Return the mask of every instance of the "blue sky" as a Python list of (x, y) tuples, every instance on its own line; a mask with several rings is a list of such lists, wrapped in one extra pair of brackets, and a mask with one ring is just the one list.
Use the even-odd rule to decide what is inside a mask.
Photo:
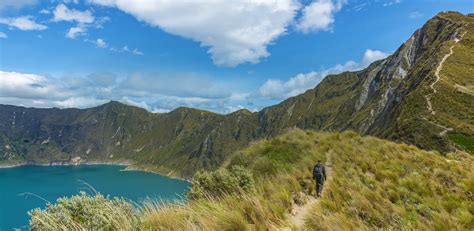
[(361, 69), (373, 61), (383, 58), (395, 51), (418, 28), (440, 11), (452, 10), (467, 13), (474, 12), (473, 0), (444, 1), (424, 0), (374, 0), (370, 1), (344, 0), (315, 0), (207, 1), (92, 0), (1, 0), (0, 5), (0, 103), (38, 107), (75, 107), (84, 108), (98, 105), (111, 100), (117, 100), (156, 112), (166, 112), (180, 106), (195, 107), (221, 113), (227, 113), (242, 108), (257, 110), (276, 103), (314, 87), (326, 74)]

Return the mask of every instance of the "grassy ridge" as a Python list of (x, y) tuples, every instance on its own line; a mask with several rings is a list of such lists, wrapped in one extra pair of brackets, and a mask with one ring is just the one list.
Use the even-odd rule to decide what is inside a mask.
[(415, 229), (468, 230), (474, 228), (474, 173), (472, 169), (474, 159), (471, 155), (461, 152), (449, 154), (445, 157), (435, 152), (423, 151), (413, 146), (398, 144), (371, 137), (362, 137), (354, 132), (334, 133), (320, 133), (295, 129), (273, 139), (259, 141), (236, 153), (222, 166), (229, 170), (238, 166), (243, 166), (252, 173), (255, 183), (255, 189), (248, 193), (199, 198), (183, 203), (164, 205), (155, 201), (145, 202), (139, 210), (140, 223), (136, 229), (170, 230), (265, 230), (292, 226), (286, 220), (287, 215), (295, 204), (303, 204), (307, 195), (313, 193), (314, 184), (311, 178), (311, 168), (317, 159), (324, 160), (327, 153), (331, 153), (334, 173), (332, 182), (326, 187), (324, 197), (316, 204), (306, 222), (308, 229), (366, 230), (383, 228), (392, 229)]
[[(236, 151), (259, 139), (274, 137), (293, 127), (323, 131), (337, 131), (354, 130), (358, 133), (409, 144), (428, 150), (437, 150), (444, 153), (472, 146), (473, 140), (450, 139), (449, 134), (464, 134), (471, 137), (474, 133), (474, 97), (471, 93), (474, 85), (474, 14), (465, 15), (454, 12), (442, 12), (431, 19), (389, 57), (375, 62), (363, 70), (327, 76), (314, 88), (275, 105), (254, 113), (244, 110), (224, 115), (188, 108), (178, 108), (168, 113), (150, 113), (143, 109), (112, 102), (91, 109), (39, 109), (0, 105), (0, 166), (14, 163), (47, 164), (58, 162), (68, 163), (79, 157), (82, 162), (129, 162), (140, 168), (159, 172), (166, 175), (190, 178), (200, 169), (215, 170)], [(435, 74), (444, 56), (450, 52), (453, 45), (453, 52), (441, 67), (439, 81)]]
[(165, 230), (172, 227), (179, 230), (259, 230), (286, 226), (285, 216), (291, 208), (294, 203), (303, 203), (304, 197), (301, 197), (301, 192), (309, 193), (313, 192), (312, 180), (310, 175), (313, 163), (318, 159), (324, 159), (324, 149), (319, 148), (314, 138), (316, 133), (299, 130), (295, 130), (285, 134), (269, 140), (264, 140), (254, 143), (244, 150), (236, 152), (233, 157), (225, 163), (223, 167), (231, 169), (235, 166), (243, 166), (251, 171), (254, 177), (256, 188), (254, 193), (239, 195), (229, 195), (217, 198), (203, 198), (191, 201), (187, 204), (160, 206), (152, 203), (145, 206), (144, 221), (145, 227)]
[(369, 137), (363, 138), (356, 136), (334, 146), (331, 150), (335, 153), (333, 160), (334, 177), (325, 197), (312, 211), (311, 218), (307, 220), (307, 225), (312, 229), (333, 229), (337, 227), (341, 230), (347, 230), (356, 228), (362, 230), (380, 228), (436, 230), (472, 230), (474, 226), (474, 173), (472, 169), (474, 165), (474, 160), (471, 155), (463, 152), (451, 153), (444, 157), (434, 152), (426, 152), (413, 147), (402, 144), (396, 144)]

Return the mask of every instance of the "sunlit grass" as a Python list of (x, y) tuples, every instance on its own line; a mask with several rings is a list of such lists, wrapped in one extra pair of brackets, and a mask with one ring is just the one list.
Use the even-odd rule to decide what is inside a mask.
[[(223, 166), (227, 172), (221, 169), (214, 173), (207, 173), (205, 179), (211, 181), (208, 185), (226, 185), (224, 193), (215, 194), (215, 190), (204, 187), (201, 196), (175, 203), (167, 203), (149, 200), (132, 209), (134, 215), (127, 218), (126, 214), (117, 213), (117, 219), (110, 217), (110, 227), (126, 230), (142, 229), (149, 230), (273, 230), (283, 227), (292, 227), (286, 219), (294, 204), (305, 203), (305, 195), (313, 193), (314, 184), (311, 178), (311, 168), (319, 158), (324, 162), (327, 153), (331, 153), (334, 174), (330, 183), (326, 186), (324, 196), (312, 209), (306, 223), (308, 229), (338, 230), (407, 229), (469, 230), (474, 227), (473, 211), (474, 190), (473, 157), (464, 152), (454, 153), (443, 156), (438, 153), (423, 151), (413, 146), (398, 144), (371, 137), (362, 137), (353, 132), (335, 133), (318, 133), (310, 131), (292, 130), (287, 133), (272, 139), (259, 141), (241, 151), (236, 152)], [(235, 193), (235, 186), (240, 191), (238, 184), (226, 184), (235, 180), (230, 172), (236, 166), (242, 166), (250, 172), (255, 181), (253, 189), (240, 193)], [(64, 228), (86, 227), (88, 221), (83, 219), (55, 223), (46, 217), (40, 220), (53, 230), (60, 230)], [(108, 202), (104, 204), (106, 212)], [(32, 221), (39, 220), (33, 216)]]

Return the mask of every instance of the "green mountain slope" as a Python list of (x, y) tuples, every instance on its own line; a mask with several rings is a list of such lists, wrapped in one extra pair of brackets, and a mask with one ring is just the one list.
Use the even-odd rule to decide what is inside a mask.
[(198, 169), (212, 169), (222, 164), (231, 153), (258, 139), (276, 136), (289, 128), (294, 128), (335, 131), (352, 130), (365, 134), (415, 145), (424, 149), (445, 152), (460, 149), (471, 151), (474, 140), (474, 97), (473, 93), (474, 79), (474, 15), (464, 15), (448, 11), (434, 17), (412, 35), (393, 55), (372, 64), (364, 70), (327, 76), (319, 85), (303, 94), (288, 99), (279, 104), (254, 113), (243, 110), (225, 115), (187, 108), (179, 108), (169, 113), (153, 114), (142, 109), (113, 102), (92, 109), (37, 109), (0, 105), (0, 160), (2, 164), (33, 163), (65, 163), (89, 161), (131, 162), (141, 167), (171, 175), (189, 177)]
[[(306, 129), (331, 130), (341, 131), (349, 129), (368, 134), (416, 145), (427, 150), (433, 149), (445, 152), (455, 148), (445, 134), (449, 133), (461, 133), (471, 137), (474, 133), (474, 95), (469, 92), (474, 82), (474, 15), (465, 16), (454, 12), (438, 14), (418, 30), (393, 54), (385, 59), (374, 63), (364, 70), (339, 74), (326, 77), (317, 87), (301, 95), (289, 99), (278, 105), (262, 110), (261, 117), (265, 122), (260, 125), (267, 133), (276, 134), (281, 128), (294, 126)], [(445, 58), (452, 46), (453, 53)], [(436, 73), (439, 68), (439, 81)]]
[[(235, 192), (210, 198), (206, 197), (191, 198), (187, 203), (162, 205), (158, 202), (145, 202), (144, 208), (125, 218), (122, 213), (130, 214), (129, 210), (117, 211), (111, 217), (104, 216), (103, 221), (115, 228), (126, 227), (131, 230), (281, 230), (286, 227), (298, 230), (288, 218), (294, 207), (305, 204), (310, 194), (314, 194), (314, 183), (311, 177), (313, 164), (319, 159), (323, 160), (330, 155), (332, 162), (332, 176), (325, 186), (323, 197), (317, 200), (309, 209), (302, 230), (472, 230), (474, 226), (473, 206), (474, 186), (473, 156), (464, 152), (449, 153), (444, 157), (435, 152), (424, 151), (409, 145), (396, 143), (369, 136), (363, 137), (354, 132), (330, 133), (295, 129), (271, 139), (259, 141), (235, 153), (222, 168), (194, 182), (192, 191), (198, 191), (203, 183), (214, 186), (205, 189), (204, 193)], [(36, 210), (31, 219), (35, 229), (43, 229), (49, 227), (80, 227), (86, 229), (94, 229), (94, 222), (88, 222), (93, 216), (86, 212), (83, 217), (80, 211), (89, 211), (91, 206), (97, 213), (110, 214), (110, 206), (96, 197), (97, 203), (87, 203), (93, 196), (81, 203), (75, 198), (62, 201), (70, 201), (82, 209), (76, 210), (72, 205), (60, 210), (51, 208), (43, 211)], [(238, 167), (244, 167), (255, 181), (234, 181), (226, 172)], [(252, 188), (244, 192), (234, 190), (237, 184)], [(142, 222), (129, 222), (131, 217)]]

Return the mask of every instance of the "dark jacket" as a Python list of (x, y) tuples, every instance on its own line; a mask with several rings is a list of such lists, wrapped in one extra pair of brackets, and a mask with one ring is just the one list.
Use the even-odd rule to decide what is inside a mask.
[[(313, 179), (314, 179), (318, 182), (322, 182), (326, 180), (326, 174), (325, 167), (321, 164), (319, 163), (315, 165), (313, 169)], [(322, 169), (322, 171), (320, 172), (316, 170), (318, 169), (318, 167)], [(322, 172), (322, 176), (321, 173), (321, 172)]]

